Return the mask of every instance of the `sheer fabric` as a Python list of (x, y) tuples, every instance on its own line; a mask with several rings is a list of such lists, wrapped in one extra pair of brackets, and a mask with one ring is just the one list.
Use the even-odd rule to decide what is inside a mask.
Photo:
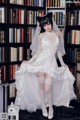
[[(40, 44), (39, 49), (38, 49), (36, 54), (27, 62), (29, 63), (22, 62), (20, 69), (17, 72), (16, 70), (15, 76), (16, 82), (17, 94), (15, 102), (15, 105), (19, 106), (20, 109), (26, 109), (31, 112), (36, 111), (36, 109), (41, 109), (41, 104), (39, 90), (39, 79), (37, 74), (40, 73), (45, 73), (52, 77), (52, 101), (53, 105), (60, 106), (69, 106), (69, 103), (71, 99), (76, 98), (76, 96), (74, 92), (73, 85), (73, 84), (75, 80), (74, 76), (72, 74), (68, 68), (68, 66), (64, 64), (61, 53), (59, 49), (59, 39), (56, 34), (56, 33), (52, 31), (53, 32), (46, 32), (41, 34), (40, 37)], [(58, 56), (60, 61), (62, 64), (62, 66), (60, 67), (58, 67), (56, 59), (56, 55)], [(48, 105), (48, 101), (45, 94), (45, 101), (47, 107)]]

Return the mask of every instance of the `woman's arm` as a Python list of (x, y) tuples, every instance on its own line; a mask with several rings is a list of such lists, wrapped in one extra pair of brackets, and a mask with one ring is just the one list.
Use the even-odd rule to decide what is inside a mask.
[(27, 63), (31, 63), (34, 62), (39, 54), (39, 50), (28, 62), (27, 60)]

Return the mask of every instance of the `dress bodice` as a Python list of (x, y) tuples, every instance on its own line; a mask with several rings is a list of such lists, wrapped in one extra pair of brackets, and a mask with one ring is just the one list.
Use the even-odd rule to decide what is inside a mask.
[(59, 40), (57, 36), (54, 32), (45, 32), (45, 34), (42, 39), (41, 41), (42, 45), (42, 50), (46, 50), (51, 53), (51, 52), (56, 53), (59, 43)]

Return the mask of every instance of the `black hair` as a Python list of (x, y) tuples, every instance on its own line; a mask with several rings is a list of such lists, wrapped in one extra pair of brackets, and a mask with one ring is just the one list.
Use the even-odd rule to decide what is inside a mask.
[(39, 23), (41, 28), (41, 32), (45, 32), (44, 26), (47, 24), (51, 24), (52, 28), (53, 26), (52, 15), (53, 15), (51, 11), (50, 13), (49, 13), (46, 15), (42, 17), (37, 17), (37, 19)]

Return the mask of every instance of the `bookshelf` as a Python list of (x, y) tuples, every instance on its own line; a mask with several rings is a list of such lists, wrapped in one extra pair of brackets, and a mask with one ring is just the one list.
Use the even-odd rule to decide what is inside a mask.
[(34, 34), (37, 23), (36, 18), (37, 16), (41, 16), (45, 14), (46, 8), (46, 1), (44, 0), (32, 0), (34, 1), (26, 0), (0, 0), (0, 88), (1, 90), (0, 94), (3, 98), (2, 102), (4, 107), (2, 108), (2, 112), (5, 111), (3, 112), (7, 111), (7, 107), (10, 103), (15, 101), (16, 92), (15, 85), (14, 75), (16, 70), (18, 70), (22, 61), (25, 60), (29, 60), (31, 57), (31, 52), (30, 47), (32, 40), (33, 34)]
[[(46, 5), (46, 13), (51, 12), (53, 13), (53, 19), (62, 33), (63, 35), (64, 38), (65, 31), (65, 27), (66, 21), (65, 23), (66, 19), (66, 5), (65, 7), (66, 3), (65, 0), (47, 0)], [(58, 59), (57, 60), (59, 67), (60, 65), (60, 63)], [(62, 58), (65, 59), (65, 57)]]
[(28, 0), (27, 1), (26, 5), (27, 3), (27, 17), (28, 15), (27, 20), (27, 28), (26, 32), (27, 34), (26, 38), (27, 42), (27, 59), (28, 61), (31, 57), (31, 52), (30, 47), (32, 40), (33, 34), (34, 36), (36, 25), (37, 27), (37, 22), (36, 17), (39, 16), (43, 16), (46, 12), (46, 0), (36, 0), (38, 1), (35, 0), (31, 2)]
[(66, 63), (69, 65), (70, 69), (75, 77), (76, 79), (75, 85), (75, 89), (78, 100), (80, 100), (80, 58), (79, 60), (80, 56), (80, 4), (74, 0), (66, 0), (66, 20), (65, 35), (65, 42), (66, 54), (67, 52), (66, 57), (66, 61), (67, 59)]
[(65, 23), (65, 15), (66, 17), (65, 12), (65, 0), (47, 0), (46, 9), (46, 13), (51, 12), (53, 12), (53, 18), (55, 22), (63, 33), (64, 35)]

